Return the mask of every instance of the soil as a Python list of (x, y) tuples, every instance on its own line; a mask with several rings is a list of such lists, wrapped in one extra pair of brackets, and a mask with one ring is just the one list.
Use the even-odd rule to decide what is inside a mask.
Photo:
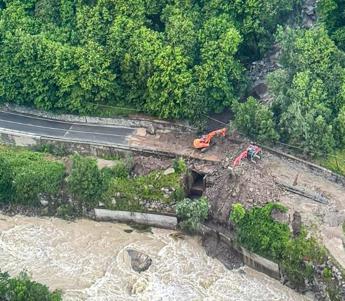
[(222, 162), (228, 157), (238, 153), (243, 149), (244, 145), (235, 143), (231, 138), (214, 138), (213, 141), (214, 144), (204, 153), (199, 150), (193, 148), (192, 144), (194, 140), (199, 137), (197, 134), (190, 133), (166, 132), (164, 133), (158, 133), (154, 135), (144, 134), (146, 135), (139, 134), (132, 136), (129, 141), (129, 145), (133, 147), (137, 147), (142, 149), (163, 151), (186, 157), (217, 162)]
[(241, 166), (233, 170), (228, 167), (221, 168), (213, 174), (209, 175), (206, 179), (206, 189), (205, 194), (211, 202), (211, 213), (212, 219), (219, 223), (227, 223), (228, 221), (231, 208), (233, 203), (243, 203), (247, 209), (254, 206), (260, 206), (270, 201), (278, 200), (282, 194), (281, 190), (274, 182), (274, 180), (268, 171), (264, 168), (263, 163), (260, 161), (256, 164), (244, 161)]

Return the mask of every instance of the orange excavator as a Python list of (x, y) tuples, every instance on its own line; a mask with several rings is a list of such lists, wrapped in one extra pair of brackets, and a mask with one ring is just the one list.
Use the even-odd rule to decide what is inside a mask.
[(206, 135), (204, 135), (200, 138), (194, 140), (193, 145), (194, 148), (199, 149), (202, 151), (206, 151), (210, 146), (213, 138), (216, 137), (225, 137), (227, 130), (226, 128), (224, 128), (214, 131), (211, 132)]

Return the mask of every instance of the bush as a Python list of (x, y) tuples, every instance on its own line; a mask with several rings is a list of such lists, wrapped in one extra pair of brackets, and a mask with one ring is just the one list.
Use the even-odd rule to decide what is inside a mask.
[(63, 164), (49, 160), (42, 154), (33, 152), (31, 151), (8, 148), (0, 148), (0, 156), (5, 159), (11, 167), (13, 176), (13, 196), (12, 200), (19, 204), (30, 205), (39, 205), (39, 195), (43, 194), (49, 198), (57, 195), (61, 188), (65, 174), (65, 169)]
[(284, 212), (288, 209), (276, 203), (270, 203), (261, 208), (256, 207), (246, 211), (241, 204), (237, 204), (233, 205), (233, 210), (230, 216), (231, 221), (235, 224), (236, 235), (239, 242), (241, 244), (250, 250), (268, 258), (271, 258), (278, 261), (283, 258), (285, 248), (291, 236), (288, 225), (280, 223), (272, 219), (271, 214), (273, 210), (280, 210)]
[(326, 253), (324, 249), (318, 243), (315, 238), (307, 238), (307, 234), (306, 231), (302, 231), (300, 235), (295, 239), (290, 240), (286, 245), (284, 252), (284, 256), (282, 262), (282, 267), (284, 274), (286, 274), (291, 284), (295, 287), (300, 289), (305, 287), (305, 280), (312, 280), (314, 274), (313, 265), (320, 264), (324, 262), (326, 258)]
[(265, 106), (258, 103), (253, 97), (249, 97), (247, 101), (243, 103), (234, 102), (232, 108), (235, 114), (235, 119), (234, 121), (235, 125), (239, 131), (248, 136), (259, 141), (275, 141), (279, 139), (279, 135), (277, 133), (275, 129), (275, 125), (273, 119), (273, 113)]
[[(109, 188), (104, 196), (107, 208), (112, 209), (136, 211), (141, 211), (143, 209), (139, 201), (150, 201), (171, 204), (183, 199), (185, 195), (181, 185), (180, 175), (176, 173), (165, 175), (161, 172), (155, 171), (146, 175), (133, 178), (123, 178), (119, 177), (114, 179), (110, 182)], [(170, 194), (165, 193), (168, 190)]]
[(203, 197), (198, 200), (192, 200), (187, 198), (182, 201), (178, 202), (176, 208), (176, 213), (180, 221), (180, 227), (185, 230), (192, 232), (196, 231), (199, 227), (201, 223), (205, 221), (208, 217), (209, 205), (207, 198)]
[(0, 157), (0, 203), (7, 203), (11, 200), (13, 192), (13, 174), (12, 169), (9, 163), (4, 157)]
[(107, 167), (102, 169), (102, 171), (107, 177), (118, 178), (127, 178), (129, 175), (130, 170), (129, 169), (123, 161), (120, 161), (116, 162), (116, 165), (110, 168)]
[(62, 300), (61, 292), (58, 291), (50, 292), (47, 286), (41, 284), (31, 280), (25, 272), (20, 273), (18, 277), (13, 278), (7, 273), (0, 272), (0, 299), (4, 301), (58, 301)]
[(187, 170), (187, 165), (184, 159), (182, 158), (178, 158), (180, 159), (175, 159), (173, 162), (173, 167), (176, 173), (180, 173), (181, 174), (186, 172)]
[(59, 206), (56, 211), (56, 216), (63, 219), (70, 220), (71, 220), (77, 217), (79, 214), (76, 208), (76, 207), (71, 204), (63, 204)]
[(93, 208), (98, 205), (100, 199), (101, 199), (103, 192), (107, 187), (108, 183), (108, 178), (98, 169), (96, 160), (89, 158), (76, 155), (73, 158), (73, 162), (71, 174), (68, 178), (68, 187), (74, 199), (78, 202), (80, 207)]

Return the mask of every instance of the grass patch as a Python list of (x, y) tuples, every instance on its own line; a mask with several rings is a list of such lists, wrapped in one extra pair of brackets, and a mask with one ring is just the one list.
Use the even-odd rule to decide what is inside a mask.
[(319, 160), (319, 164), (326, 168), (331, 170), (341, 175), (345, 176), (345, 149), (343, 150), (338, 151), (333, 155), (329, 155), (328, 158)]
[(175, 173), (167, 175), (159, 171), (154, 171), (147, 175), (133, 178), (116, 178), (111, 181), (108, 191), (105, 194), (105, 203), (107, 208), (110, 209), (120, 210), (139, 211), (143, 210), (141, 203), (142, 201), (157, 202), (169, 204), (175, 203), (184, 196), (183, 190), (181, 186), (180, 175), (179, 173)]

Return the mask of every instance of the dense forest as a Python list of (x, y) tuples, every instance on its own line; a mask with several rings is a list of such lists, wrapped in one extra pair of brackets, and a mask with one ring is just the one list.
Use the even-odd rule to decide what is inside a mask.
[(277, 25), (284, 22), (297, 4), (297, 0), (249, 0), (243, 1), (198, 0), (0, 0), (0, 97), (3, 101), (34, 105), (43, 109), (64, 109), (81, 113), (91, 103), (129, 105), (164, 118), (192, 118), (201, 113), (220, 111), (242, 96), (246, 86), (245, 65), (261, 56), (270, 47)]
[[(323, 154), (345, 145), (345, 0), (319, 0), (317, 9), (318, 21), (312, 29), (303, 29), (299, 24), (303, 0), (229, 0), (0, 0), (0, 101), (34, 106), (40, 109), (87, 113), (97, 104), (130, 107), (164, 118), (180, 118), (198, 121), (202, 115), (231, 108), (235, 115), (235, 124), (240, 131), (258, 140), (278, 140), (298, 146), (313, 154)], [(246, 75), (251, 62), (262, 58), (275, 42), (281, 47), (280, 68), (269, 75), (269, 90), (273, 97), (272, 105), (264, 106), (251, 97), (247, 102), (249, 81)]]

